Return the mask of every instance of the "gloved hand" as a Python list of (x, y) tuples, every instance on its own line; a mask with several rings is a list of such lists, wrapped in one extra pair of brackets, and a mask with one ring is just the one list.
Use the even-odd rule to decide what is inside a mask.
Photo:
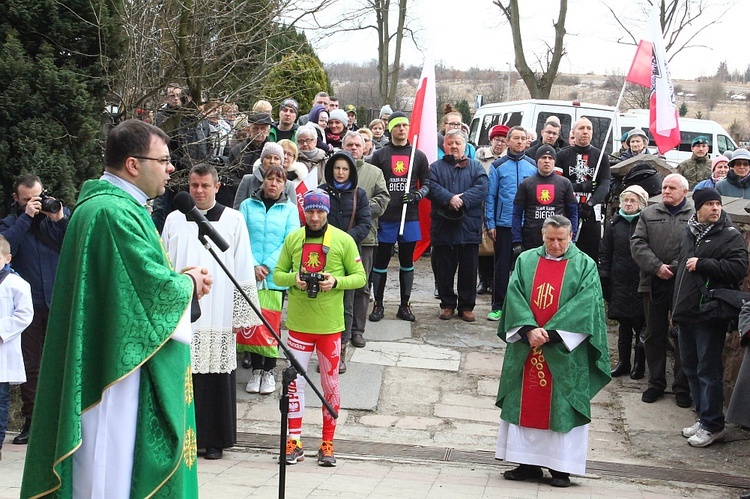
[(402, 200), (404, 204), (414, 205), (420, 201), (423, 197), (421, 193), (417, 191), (413, 192), (407, 192), (403, 194)]
[(578, 192), (582, 192), (589, 193), (593, 192), (593, 181), (586, 181), (574, 184), (574, 191)]
[(513, 243), (512, 248), (512, 258), (515, 259), (524, 251), (524, 247), (523, 247), (522, 243)]
[(601, 284), (603, 297), (605, 301), (609, 302), (611, 298), (611, 282), (609, 278), (601, 278)]
[(593, 218), (594, 214), (593, 207), (585, 203), (579, 203), (578, 207), (578, 211), (579, 219), (586, 220)]

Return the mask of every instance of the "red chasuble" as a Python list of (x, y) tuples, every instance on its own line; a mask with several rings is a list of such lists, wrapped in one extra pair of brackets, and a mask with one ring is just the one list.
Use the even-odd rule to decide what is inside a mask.
[[(523, 372), (520, 418), (519, 422), (522, 427), (542, 429), (549, 429), (552, 392), (552, 377), (541, 347), (534, 347), (530, 352), (525, 362)], [(539, 327), (543, 327), (555, 314), (559, 307), (559, 299), (568, 260), (555, 261), (540, 257), (534, 277), (530, 300), (531, 310)]]

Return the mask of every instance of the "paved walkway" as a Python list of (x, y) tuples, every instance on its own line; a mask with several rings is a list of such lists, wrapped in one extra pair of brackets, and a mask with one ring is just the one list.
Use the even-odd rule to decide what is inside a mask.
[[(593, 400), (588, 475), (574, 478), (570, 489), (553, 489), (546, 483), (521, 483), (504, 481), (501, 473), (512, 465), (493, 461), (499, 411), (494, 405), (505, 345), (496, 337), (496, 324), (485, 320), (490, 305), (488, 296), (477, 297), (477, 322), (468, 324), (458, 319), (438, 321), (439, 302), (433, 298), (429, 261), (418, 261), (412, 304), (417, 321), (409, 323), (395, 319), (397, 303), (386, 301), (385, 320), (368, 324), (366, 349), (349, 348), (349, 371), (341, 377), (342, 407), (336, 434), (337, 469), (318, 468), (313, 457), (319, 443), (322, 423), (320, 404), (309, 389), (302, 437), (309, 459), (287, 469), (287, 497), (399, 498), (438, 497), (464, 498), (477, 497), (684, 497), (735, 498), (750, 487), (750, 433), (731, 426), (726, 442), (703, 449), (690, 448), (679, 430), (693, 423), (695, 416), (691, 410), (678, 408), (670, 394), (652, 405), (639, 401), (646, 382), (617, 377)], [(277, 497), (278, 464), (274, 451), (279, 430), (278, 393), (269, 396), (251, 395), (243, 391), (250, 371), (240, 368), (238, 372), (238, 426), (242, 447), (226, 452), (223, 460), (198, 462), (202, 497)], [(25, 447), (10, 444), (10, 434), (0, 464), (0, 498), (18, 497)], [(397, 272), (390, 272), (386, 296), (397, 296)], [(610, 348), (613, 352), (617, 335), (610, 333)], [(312, 380), (319, 380), (312, 361), (310, 368)]]

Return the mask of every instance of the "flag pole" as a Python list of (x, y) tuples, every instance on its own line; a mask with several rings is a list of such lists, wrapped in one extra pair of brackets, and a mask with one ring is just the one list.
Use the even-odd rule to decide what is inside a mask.
[[(407, 173), (407, 178), (405, 194), (409, 192), (415, 155), (417, 148), (418, 134), (414, 134), (413, 140), (409, 163)], [(400, 224), (399, 231), (399, 235), (402, 236), (404, 231), (406, 215), (408, 206), (407, 203), (403, 203), (402, 207), (402, 211)]]

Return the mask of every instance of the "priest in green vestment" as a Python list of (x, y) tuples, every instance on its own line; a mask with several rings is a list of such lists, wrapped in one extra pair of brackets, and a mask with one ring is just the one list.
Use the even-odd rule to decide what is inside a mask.
[(163, 193), (173, 167), (170, 161), (167, 135), (157, 128), (137, 120), (128, 120), (110, 130), (105, 153), (105, 172), (101, 178), (84, 183), (63, 244), (52, 300), (31, 431), (21, 492), (21, 497), (197, 497), (197, 479), (194, 413), (190, 366), (191, 304), (210, 290), (211, 277), (204, 268), (187, 268), (180, 273), (174, 272), (145, 206), (147, 200)]
[(504, 477), (510, 480), (540, 479), (543, 475), (542, 467), (548, 467), (552, 476), (551, 486), (563, 487), (570, 486), (569, 473), (583, 474), (585, 470), (589, 425), (591, 418), (590, 401), (610, 380), (609, 359), (603, 301), (596, 263), (572, 243), (572, 225), (566, 217), (555, 215), (545, 220), (542, 231), (544, 246), (521, 253), (518, 258), (510, 282), (497, 335), (507, 343), (496, 403), (502, 410), (496, 458), (518, 463), (519, 467), (505, 472)]

